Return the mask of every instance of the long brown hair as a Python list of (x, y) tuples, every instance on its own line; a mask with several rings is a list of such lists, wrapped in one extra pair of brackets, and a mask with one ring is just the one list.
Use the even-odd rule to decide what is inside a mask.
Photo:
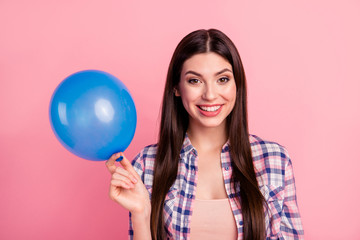
[(182, 105), (181, 98), (175, 96), (174, 91), (180, 80), (180, 75), (182, 68), (184, 62), (195, 54), (209, 52), (217, 53), (226, 59), (232, 65), (234, 78), (236, 83), (237, 92), (236, 101), (233, 109), (227, 118), (227, 133), (229, 137), (230, 153), (233, 169), (232, 181), (236, 189), (240, 189), (240, 194), (237, 199), (242, 211), (244, 226), (244, 239), (258, 240), (264, 239), (265, 235), (264, 208), (263, 209), (264, 198), (259, 189), (254, 168), (249, 139), (247, 115), (247, 103), (245, 75), (242, 63), (238, 52), (234, 44), (225, 34), (218, 30), (214, 29), (207, 30), (198, 30), (189, 34), (182, 39), (176, 48), (172, 57), (168, 70), (162, 104), (161, 119), (158, 146), (155, 163), (151, 204), (151, 230), (152, 238), (159, 240), (166, 239), (163, 216), (164, 201), (167, 193), (176, 179), (178, 168), (178, 163), (181, 149), (188, 125), (189, 119), (188, 114)]

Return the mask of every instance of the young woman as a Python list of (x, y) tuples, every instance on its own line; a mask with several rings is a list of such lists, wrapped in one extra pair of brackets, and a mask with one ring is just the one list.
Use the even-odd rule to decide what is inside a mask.
[[(131, 163), (120, 153), (114, 154), (107, 162), (107, 166), (112, 175), (110, 190), (110, 197), (125, 208), (130, 211), (130, 227), (129, 234), (131, 239), (252, 239), (303, 239), (303, 231), (296, 200), (295, 185), (291, 161), (285, 148), (275, 142), (269, 142), (248, 133), (246, 87), (244, 70), (237, 49), (229, 38), (223, 33), (215, 29), (195, 31), (185, 36), (176, 48), (169, 66), (163, 99), (160, 130), (158, 143), (144, 148)], [(115, 162), (120, 157), (122, 167), (116, 167)]]

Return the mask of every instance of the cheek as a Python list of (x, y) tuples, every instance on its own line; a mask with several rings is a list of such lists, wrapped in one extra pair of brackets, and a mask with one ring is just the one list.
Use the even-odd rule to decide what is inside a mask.
[(190, 89), (184, 88), (186, 89), (181, 89), (181, 95), (182, 101), (185, 105), (185, 102), (188, 106), (191, 103), (195, 102), (198, 99), (199, 95), (199, 90), (197, 89)]
[(182, 89), (180, 89), (180, 97), (183, 105), (186, 110), (188, 111), (189, 101), (189, 97), (187, 93), (187, 92)]
[(191, 95), (183, 94), (182, 93), (181, 97), (184, 108), (187, 110), (188, 113), (191, 105), (191, 103), (194, 101), (191, 99)]
[(233, 88), (229, 88), (226, 95), (224, 96), (226, 96), (228, 101), (229, 101), (231, 110), (229, 111), (232, 111), (234, 107), (236, 100), (236, 87), (231, 87)]
[(224, 91), (224, 96), (226, 96), (226, 98), (230, 101), (231, 101), (235, 102), (236, 96), (236, 87), (234, 86), (227, 88), (225, 92)]

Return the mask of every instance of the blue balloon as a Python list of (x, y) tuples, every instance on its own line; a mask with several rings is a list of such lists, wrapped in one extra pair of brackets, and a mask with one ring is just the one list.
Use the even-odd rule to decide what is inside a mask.
[(135, 105), (129, 91), (123, 83), (111, 74), (102, 71), (94, 70), (87, 70), (74, 73), (61, 82), (54, 92), (51, 99), (49, 112), (51, 125), (54, 132), (57, 138), (65, 148), (74, 154), (82, 158), (96, 161), (107, 160), (114, 153), (124, 151), (128, 146), (132, 140), (135, 132), (137, 119)]

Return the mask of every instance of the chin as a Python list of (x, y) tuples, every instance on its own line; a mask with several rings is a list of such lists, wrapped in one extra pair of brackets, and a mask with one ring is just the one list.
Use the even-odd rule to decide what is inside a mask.
[(225, 120), (221, 121), (206, 121), (206, 122), (204, 121), (199, 123), (199, 125), (203, 126), (201, 127), (209, 128), (213, 128), (222, 127), (224, 125), (225, 121)]

